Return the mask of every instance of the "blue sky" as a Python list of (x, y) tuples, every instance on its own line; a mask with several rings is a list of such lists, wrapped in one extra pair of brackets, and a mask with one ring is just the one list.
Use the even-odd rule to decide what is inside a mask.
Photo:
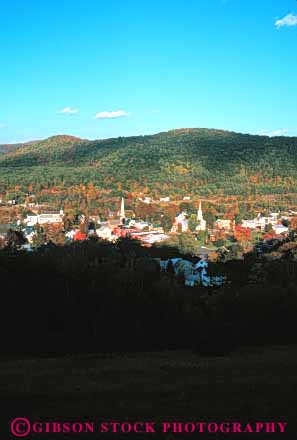
[(129, 0), (2, 0), (0, 13), (0, 144), (42, 138), (57, 134), (70, 134), (91, 139), (154, 133), (180, 127), (198, 127), (219, 128), (243, 132), (297, 135), (297, 0), (145, 0), (141, 1)]

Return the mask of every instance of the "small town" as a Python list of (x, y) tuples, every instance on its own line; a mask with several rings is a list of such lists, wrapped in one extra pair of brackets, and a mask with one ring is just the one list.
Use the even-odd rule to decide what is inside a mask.
[[(290, 210), (286, 212), (267, 212), (266, 216), (260, 212), (253, 218), (243, 218), (238, 225), (234, 219), (226, 218), (212, 218), (207, 222), (204, 217), (202, 200), (197, 202), (198, 209), (194, 213), (189, 212), (191, 197), (185, 196), (178, 212), (171, 211), (171, 218), (165, 214), (170, 200), (169, 196), (160, 198), (159, 203), (161, 207), (159, 223), (152, 223), (146, 213), (145, 208), (156, 202), (150, 197), (138, 198), (138, 217), (132, 209), (126, 209), (124, 196), (119, 199), (118, 206), (118, 211), (108, 211), (106, 220), (97, 215), (86, 215), (82, 211), (75, 216), (68, 216), (62, 207), (58, 212), (50, 211), (45, 211), (43, 206), (39, 206), (34, 197), (29, 196), (23, 206), (23, 215), (17, 215), (14, 223), (0, 224), (0, 247), (14, 246), (19, 251), (33, 252), (41, 246), (57, 246), (66, 245), (72, 242), (91, 240), (102, 240), (114, 243), (123, 238), (137, 241), (144, 247), (148, 248), (175, 245), (182, 247), (180, 253), (199, 258), (193, 262), (181, 257), (173, 258), (166, 256), (158, 260), (161, 271), (167, 271), (170, 265), (175, 273), (184, 277), (185, 286), (192, 287), (199, 285), (206, 287), (213, 286), (221, 286), (227, 281), (226, 276), (218, 274), (210, 276), (208, 272), (208, 262), (225, 261), (232, 259), (244, 259), (244, 253), (253, 252), (259, 259), (265, 253), (270, 253), (285, 243), (294, 240), (295, 232), (297, 225), (297, 212)], [(17, 206), (16, 199), (2, 203), (2, 207), (12, 210)], [(143, 217), (140, 210), (139, 206), (143, 208)]]
[[(52, 243), (62, 244), (72, 241), (85, 240), (92, 237), (97, 237), (114, 243), (120, 236), (140, 240), (143, 246), (148, 246), (168, 240), (172, 236), (183, 233), (190, 233), (202, 245), (199, 250), (206, 249), (210, 252), (231, 242), (241, 242), (246, 245), (252, 243), (257, 244), (258, 248), (260, 243), (269, 245), (273, 241), (284, 242), (294, 230), (297, 219), (297, 211), (288, 210), (287, 212), (269, 212), (265, 215), (259, 212), (255, 218), (242, 219), (240, 224), (229, 218), (217, 218), (208, 223), (204, 217), (201, 200), (195, 214), (187, 212), (187, 203), (183, 204), (184, 211), (177, 212), (172, 216), (172, 220), (162, 221), (164, 214), (160, 215), (160, 223), (153, 223), (148, 220), (145, 212), (143, 218), (136, 216), (135, 211), (125, 209), (125, 200), (123, 196), (119, 202), (118, 211), (108, 211), (108, 219), (101, 219), (99, 215), (91, 215), (87, 216), (82, 212), (77, 214), (75, 219), (71, 221), (63, 208), (56, 212), (51, 210), (45, 211), (42, 204), (28, 202), (22, 205), (27, 215), (14, 214), (14, 222), (4, 222), (8, 218), (6, 209), (6, 217), (0, 212), (0, 242), (2, 247), (6, 244), (9, 238), (9, 231), (19, 231), (23, 236), (25, 243), (19, 248), (31, 251), (40, 244), (38, 240), (40, 232), (45, 232), (44, 243), (54, 242)], [(0, 207), (9, 207), (11, 212), (17, 205), (16, 200), (10, 200), (6, 203), (0, 199)], [(146, 197), (143, 199), (139, 199), (144, 207), (154, 202), (151, 198)], [(169, 197), (160, 198), (160, 202), (170, 202)], [(184, 197), (184, 201), (189, 201), (191, 197)]]

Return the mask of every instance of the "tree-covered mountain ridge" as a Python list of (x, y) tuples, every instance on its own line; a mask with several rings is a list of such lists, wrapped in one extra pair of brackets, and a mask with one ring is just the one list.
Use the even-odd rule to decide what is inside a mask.
[(297, 137), (272, 137), (237, 133), (223, 130), (196, 128), (173, 130), (152, 135), (125, 137), (97, 140), (88, 140), (66, 135), (54, 136), (44, 140), (22, 145), (13, 150), (0, 154), (0, 183), (6, 185), (38, 182), (54, 183), (69, 186), (93, 181), (99, 187), (138, 192), (145, 188), (145, 192), (173, 194), (178, 193), (183, 194), (187, 193), (201, 195), (219, 194), (224, 195), (253, 194), (257, 192), (261, 194), (286, 193), (296, 192), (297, 178)]

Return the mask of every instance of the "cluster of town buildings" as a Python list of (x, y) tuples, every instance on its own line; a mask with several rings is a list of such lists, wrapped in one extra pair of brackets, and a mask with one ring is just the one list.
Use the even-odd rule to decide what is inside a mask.
[[(94, 227), (88, 230), (88, 235), (96, 235), (104, 240), (115, 241), (120, 237), (124, 237), (128, 236), (139, 240), (145, 245), (149, 246), (156, 242), (160, 242), (169, 238), (169, 235), (164, 233), (163, 228), (159, 225), (154, 225), (146, 221), (134, 217), (130, 218), (126, 217), (124, 200), (122, 197), (120, 209), (116, 217), (102, 222), (99, 217), (91, 218)], [(25, 226), (23, 230), (29, 243), (33, 242), (35, 231), (33, 226), (40, 225), (49, 225), (53, 224), (58, 225), (63, 223), (64, 213), (62, 209), (57, 213), (49, 213), (33, 214), (27, 215), (23, 221)], [(187, 215), (185, 212), (180, 212), (174, 220), (170, 233), (184, 232), (189, 231)], [(206, 231), (206, 222), (203, 216), (201, 202), (197, 214), (197, 224), (196, 231)], [(85, 238), (78, 228), (65, 232), (66, 239), (73, 240)], [(84, 216), (82, 216), (81, 221), (84, 222)]]
[(272, 212), (267, 216), (262, 216), (260, 214), (255, 218), (251, 220), (242, 220), (242, 227), (248, 228), (252, 230), (259, 230), (263, 232), (267, 229), (270, 224), (272, 229), (276, 234), (282, 234), (288, 232), (288, 226), (285, 226), (283, 223), (284, 220), (289, 220), (289, 216), (280, 216), (280, 213), (276, 212)]
[[(61, 208), (59, 212), (28, 214), (22, 221), (18, 220), (18, 229), (21, 229), (28, 242), (25, 248), (31, 251), (34, 247), (34, 240), (37, 225), (44, 226), (54, 225), (65, 234), (65, 239), (69, 241), (76, 240), (84, 240), (93, 235), (109, 241), (114, 242), (120, 237), (129, 237), (140, 240), (143, 246), (150, 246), (154, 243), (166, 240), (173, 234), (190, 231), (196, 233), (207, 231), (209, 240), (216, 242), (218, 238), (225, 239), (242, 236), (242, 234), (250, 239), (252, 231), (258, 231), (265, 239), (265, 234), (269, 232), (280, 239), (284, 239), (289, 234), (289, 221), (296, 216), (297, 212), (289, 212), (287, 216), (277, 212), (272, 212), (266, 216), (259, 214), (253, 219), (243, 219), (240, 225), (236, 225), (234, 220), (226, 219), (217, 219), (211, 229), (207, 227), (206, 221), (203, 216), (202, 205), (200, 201), (195, 218), (195, 229), (192, 224), (189, 228), (189, 217), (187, 212), (181, 212), (177, 214), (173, 222), (170, 232), (166, 233), (160, 225), (155, 225), (134, 216), (129, 217), (126, 215), (124, 198), (122, 198), (119, 211), (105, 221), (101, 221), (99, 216), (91, 217), (91, 221), (87, 228), (74, 227), (64, 232), (64, 212)], [(179, 258), (160, 262), (160, 270), (167, 270), (167, 265), (171, 265), (176, 276), (182, 274), (186, 285), (192, 287), (199, 284), (205, 287), (210, 286), (221, 286), (226, 280), (221, 276), (210, 277), (207, 270), (208, 266), (207, 257), (209, 249), (200, 247), (202, 252), (200, 256), (201, 260), (196, 265), (189, 261)], [(86, 222), (84, 215), (80, 215), (81, 225)], [(0, 227), (0, 239), (6, 239)], [(142, 199), (143, 203), (151, 203), (151, 200)], [(193, 215), (190, 219), (193, 223)]]
[[(189, 217), (187, 212), (181, 212), (176, 215), (169, 233), (165, 233), (163, 229), (160, 225), (154, 225), (141, 219), (126, 216), (124, 198), (122, 198), (120, 208), (114, 217), (110, 218), (106, 221), (101, 221), (99, 216), (91, 218), (93, 227), (87, 230), (86, 234), (82, 233), (80, 228), (74, 228), (65, 232), (65, 236), (67, 240), (79, 240), (87, 238), (87, 236), (96, 235), (104, 240), (115, 241), (120, 237), (124, 237), (129, 236), (139, 240), (146, 246), (150, 246), (154, 243), (163, 241), (169, 238), (169, 234), (189, 231)], [(218, 240), (218, 237), (224, 239), (233, 234), (246, 232), (248, 234), (252, 231), (257, 231), (266, 232), (269, 228), (276, 236), (283, 236), (289, 233), (288, 223), (291, 216), (283, 216), (276, 212), (272, 212), (267, 216), (263, 216), (259, 214), (256, 218), (252, 219), (243, 220), (241, 225), (235, 225), (234, 221), (227, 219), (217, 219), (212, 229), (207, 228), (206, 222), (203, 216), (202, 206), (201, 201), (196, 214), (196, 221), (195, 232), (207, 231), (210, 241), (214, 242)], [(42, 213), (30, 214), (25, 217), (23, 221), (24, 226), (23, 231), (29, 243), (33, 243), (36, 225), (59, 225), (63, 226), (64, 211), (61, 208), (60, 212), (50, 213)], [(143, 198), (142, 202), (147, 203), (151, 203), (151, 198)], [(84, 222), (84, 216), (81, 216), (81, 222)], [(18, 220), (20, 227), (22, 223)], [(296, 214), (292, 212), (292, 217)]]

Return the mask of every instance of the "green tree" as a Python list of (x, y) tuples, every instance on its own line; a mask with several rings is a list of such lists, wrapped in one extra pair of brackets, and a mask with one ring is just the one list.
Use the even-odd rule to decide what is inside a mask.
[(163, 214), (161, 218), (161, 224), (163, 228), (164, 232), (170, 232), (170, 231), (172, 227), (172, 218), (169, 216), (165, 214)]
[(44, 245), (46, 242), (46, 235), (43, 228), (38, 224), (37, 223), (34, 227), (34, 230), (35, 234), (32, 241), (34, 246), (37, 247)]
[(189, 218), (188, 219), (188, 224), (189, 230), (193, 232), (195, 231), (197, 226), (198, 226), (198, 222), (197, 219), (196, 214), (191, 214)]

